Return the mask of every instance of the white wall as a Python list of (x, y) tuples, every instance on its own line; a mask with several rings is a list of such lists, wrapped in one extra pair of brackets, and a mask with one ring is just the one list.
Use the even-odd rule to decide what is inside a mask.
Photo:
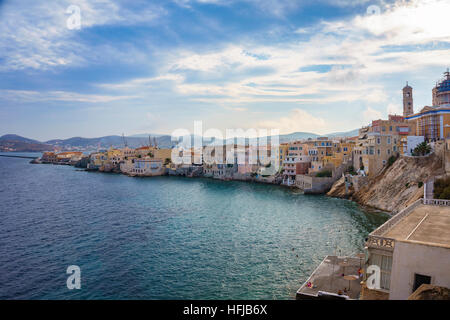
[(411, 150), (415, 150), (413, 149), (419, 144), (423, 142), (424, 142), (424, 136), (407, 136), (407, 146), (406, 155), (411, 155)]
[(396, 241), (393, 257), (393, 263), (391, 273), (390, 294), (389, 299), (394, 300), (405, 300), (411, 295), (414, 283), (414, 273), (431, 276), (431, 284), (450, 288), (450, 248), (438, 247), (412, 243)]

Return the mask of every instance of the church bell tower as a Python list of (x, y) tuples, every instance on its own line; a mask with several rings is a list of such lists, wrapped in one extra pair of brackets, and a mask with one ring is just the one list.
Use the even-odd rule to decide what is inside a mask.
[(408, 81), (403, 89), (403, 115), (404, 117), (412, 115), (414, 113), (413, 110), (413, 98), (412, 94), (413, 88), (408, 85)]

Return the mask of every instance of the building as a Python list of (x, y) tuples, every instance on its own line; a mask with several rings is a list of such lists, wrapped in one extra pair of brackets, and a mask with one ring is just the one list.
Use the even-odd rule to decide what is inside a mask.
[(99, 169), (104, 165), (108, 158), (106, 152), (98, 151), (100, 152), (91, 153), (89, 157), (88, 168), (89, 169)]
[[(428, 284), (450, 288), (450, 232), (450, 209), (448, 200), (435, 200), (441, 205), (424, 205), (421, 199), (389, 220), (370, 234), (366, 242), (366, 246), (368, 258), (365, 267), (366, 278), (362, 285), (362, 299), (389, 299), (393, 300), (406, 299), (422, 284)], [(379, 284), (376, 277), (369, 277), (378, 266), (380, 273)]]
[(405, 119), (409, 122), (412, 123), (415, 128), (415, 135), (420, 136), (424, 136), (426, 141), (435, 141), (444, 139), (450, 137), (450, 73), (448, 70), (444, 74), (444, 79), (435, 86), (432, 91), (432, 106), (426, 106), (419, 111), (418, 113), (405, 115)]
[(358, 140), (353, 152), (353, 167), (357, 170), (363, 171), (366, 176), (376, 176), (383, 168), (388, 163), (388, 159), (392, 156), (397, 156), (399, 153), (400, 139), (398, 135), (388, 134), (382, 134), (375, 132), (364, 133)]
[(389, 115), (387, 120), (373, 120), (369, 132), (376, 132), (382, 134), (396, 134), (402, 136), (415, 135), (415, 127), (413, 123), (406, 121), (403, 116), (393, 115)]
[(41, 158), (41, 161), (44, 163), (55, 163), (57, 160), (57, 156), (55, 152), (44, 152)]
[(163, 167), (163, 163), (161, 159), (141, 158), (143, 159), (134, 159), (125, 161), (120, 164), (120, 170), (124, 173), (133, 176), (159, 176), (165, 174), (165, 168)]
[(120, 162), (124, 160), (124, 156), (123, 151), (119, 149), (115, 149), (111, 147), (106, 153), (107, 157), (107, 161), (108, 161), (110, 165), (115, 166), (119, 165)]
[(283, 183), (288, 185), (292, 185), (295, 181), (297, 174), (305, 174), (309, 169), (311, 165), (311, 158), (308, 153), (309, 145), (302, 141), (295, 141), (288, 144), (288, 149), (287, 154), (283, 163)]
[(424, 142), (424, 137), (422, 136), (409, 136), (405, 137), (405, 140), (401, 140), (402, 144), (401, 149), (401, 154), (411, 156), (413, 152), (413, 151), (420, 143)]
[(450, 73), (448, 68), (447, 70), (444, 74), (444, 79), (440, 82), (436, 84), (432, 91), (432, 100), (433, 106), (446, 107), (450, 107)]
[(122, 149), (122, 153), (125, 160), (131, 159), (135, 157), (136, 153), (135, 154), (135, 149), (129, 148), (130, 147), (126, 147)]
[(285, 161), (288, 155), (289, 151), (289, 144), (287, 143), (281, 143), (279, 146), (279, 168), (283, 168), (284, 161)]
[(66, 152), (61, 152), (57, 154), (56, 155), (56, 161), (59, 163), (74, 163), (80, 160), (83, 156), (83, 152), (72, 151), (68, 151)]

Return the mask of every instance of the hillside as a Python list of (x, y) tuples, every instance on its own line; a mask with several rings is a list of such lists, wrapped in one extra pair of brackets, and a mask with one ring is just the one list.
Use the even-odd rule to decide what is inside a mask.
[(46, 144), (40, 142), (36, 140), (30, 139), (13, 134), (8, 134), (0, 137), (0, 152), (39, 152), (52, 150), (54, 148), (50, 145)]
[(422, 197), (424, 188), (421, 184), (432, 177), (444, 174), (442, 157), (439, 152), (426, 157), (401, 157), (395, 161), (393, 165), (369, 181), (370, 182), (355, 192), (350, 192), (347, 196), (345, 193), (344, 179), (342, 178), (335, 183), (327, 195), (335, 197), (347, 198), (364, 205), (395, 213), (403, 209), (413, 202)]

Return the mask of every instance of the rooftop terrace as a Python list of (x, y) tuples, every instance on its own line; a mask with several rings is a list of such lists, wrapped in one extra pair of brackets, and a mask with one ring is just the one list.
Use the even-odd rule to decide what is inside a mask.
[(420, 243), (450, 247), (450, 233), (448, 232), (450, 229), (450, 206), (423, 205), (423, 204), (415, 208), (415, 209), (393, 226), (385, 231), (381, 236), (394, 239), (400, 241), (420, 242)]

